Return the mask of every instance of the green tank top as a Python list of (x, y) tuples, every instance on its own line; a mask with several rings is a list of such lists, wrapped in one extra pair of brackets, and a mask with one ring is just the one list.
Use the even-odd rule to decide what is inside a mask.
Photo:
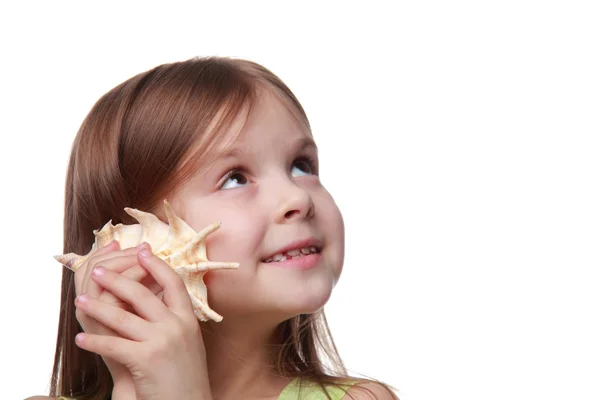
[[(326, 394), (324, 393), (319, 385), (315, 383), (306, 381), (302, 382), (296, 378), (291, 381), (282, 391), (277, 400), (329, 400)], [(335, 386), (326, 387), (326, 390), (332, 400), (340, 400), (345, 396), (346, 391), (353, 385), (349, 384), (347, 385), (339, 385), (343, 388), (341, 389)], [(77, 400), (69, 397), (59, 397), (58, 400)]]
[[(301, 383), (299, 379), (295, 378), (283, 390), (277, 400), (329, 400), (326, 394), (324, 393), (319, 385), (313, 382), (305, 381)], [(352, 385), (348, 384), (346, 385), (339, 385), (342, 387), (332, 386), (326, 386), (326, 390), (332, 400), (341, 400)]]

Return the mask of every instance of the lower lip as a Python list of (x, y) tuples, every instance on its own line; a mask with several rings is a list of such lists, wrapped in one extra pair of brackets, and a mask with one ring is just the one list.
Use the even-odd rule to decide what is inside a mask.
[(265, 263), (268, 265), (272, 265), (278, 267), (288, 268), (303, 269), (308, 269), (312, 268), (317, 265), (320, 258), (320, 253), (313, 253), (315, 254), (310, 254), (299, 258), (286, 260), (285, 261)]

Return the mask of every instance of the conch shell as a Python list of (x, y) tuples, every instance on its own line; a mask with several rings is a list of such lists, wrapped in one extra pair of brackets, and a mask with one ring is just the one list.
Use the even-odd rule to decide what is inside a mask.
[(152, 214), (129, 208), (124, 209), (127, 213), (137, 220), (140, 224), (129, 225), (117, 224), (115, 227), (110, 219), (101, 230), (94, 230), (95, 240), (89, 253), (83, 256), (72, 253), (56, 256), (55, 259), (68, 268), (75, 271), (89, 258), (92, 251), (105, 246), (113, 240), (118, 240), (121, 249), (134, 247), (144, 242), (150, 244), (153, 253), (172, 267), (183, 280), (193, 304), (195, 314), (200, 321), (206, 321), (210, 319), (219, 322), (223, 317), (211, 309), (207, 302), (207, 288), (203, 280), (204, 274), (210, 270), (238, 268), (239, 264), (234, 262), (212, 262), (207, 259), (206, 250), (206, 237), (220, 227), (220, 223), (214, 223), (197, 232), (174, 213), (169, 203), (164, 199), (164, 208), (169, 223), (166, 224)]

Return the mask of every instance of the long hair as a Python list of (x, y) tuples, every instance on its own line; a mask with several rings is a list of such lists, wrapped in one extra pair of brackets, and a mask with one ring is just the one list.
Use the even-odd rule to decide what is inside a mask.
[[(303, 108), (289, 88), (269, 70), (251, 61), (218, 57), (206, 57), (162, 65), (135, 76), (112, 89), (98, 100), (82, 123), (72, 146), (65, 187), (64, 232), (63, 253), (86, 254), (94, 241), (93, 231), (111, 219), (116, 223), (137, 223), (123, 211), (126, 206), (160, 214), (161, 199), (182, 186), (211, 154), (212, 150), (239, 113), (251, 111), (257, 100), (259, 91), (265, 89), (279, 96), (295, 118), (310, 132), (310, 125)], [(101, 357), (74, 346), (74, 337), (82, 330), (75, 316), (74, 272), (63, 268), (60, 310), (55, 356), (49, 394), (89, 399), (105, 399), (111, 395), (113, 384), (110, 374)], [(348, 375), (332, 339), (323, 311), (310, 315), (300, 315), (282, 323), (279, 328), (280, 350), (276, 368), (286, 376), (307, 378), (322, 385), (341, 383)]]

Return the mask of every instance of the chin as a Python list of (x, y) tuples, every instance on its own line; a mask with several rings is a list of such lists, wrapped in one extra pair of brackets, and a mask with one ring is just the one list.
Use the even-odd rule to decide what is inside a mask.
[(311, 290), (306, 290), (290, 291), (283, 301), (278, 304), (281, 311), (290, 316), (294, 316), (300, 314), (310, 314), (316, 312), (325, 306), (332, 294), (333, 286), (331, 283), (327, 284), (323, 283), (320, 287), (312, 287)]

